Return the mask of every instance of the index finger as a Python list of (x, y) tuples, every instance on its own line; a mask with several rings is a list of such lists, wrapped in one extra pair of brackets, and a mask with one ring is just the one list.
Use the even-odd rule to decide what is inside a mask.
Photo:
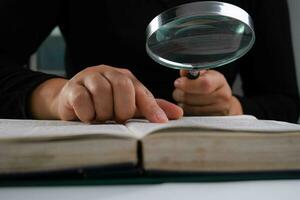
[(136, 83), (138, 84), (135, 86), (136, 90), (136, 101), (137, 107), (142, 115), (146, 118), (151, 122), (162, 123), (164, 123), (168, 121), (168, 119), (165, 113), (160, 107), (157, 103), (154, 97), (150, 91), (141, 84)]
[(156, 100), (150, 91), (127, 69), (116, 69), (119, 71), (128, 75), (133, 82), (135, 88), (136, 102), (137, 109), (138, 109), (140, 114), (146, 118), (151, 122), (162, 123), (168, 122), (168, 118), (166, 114), (163, 110), (158, 104)]

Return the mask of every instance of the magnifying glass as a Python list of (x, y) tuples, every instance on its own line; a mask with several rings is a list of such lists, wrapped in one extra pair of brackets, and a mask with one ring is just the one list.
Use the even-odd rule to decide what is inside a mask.
[(146, 50), (149, 56), (155, 61), (160, 64), (171, 68), (189, 70), (188, 77), (195, 80), (199, 75), (199, 70), (213, 68), (227, 64), (243, 56), (250, 50), (254, 43), (255, 39), (255, 35), (252, 20), (248, 13), (242, 9), (234, 5), (222, 2), (212, 1), (203, 1), (184, 4), (167, 10), (155, 17), (149, 24), (146, 30)]

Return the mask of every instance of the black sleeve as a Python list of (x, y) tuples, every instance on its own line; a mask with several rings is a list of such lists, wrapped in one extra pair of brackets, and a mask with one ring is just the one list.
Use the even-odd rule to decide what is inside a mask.
[(62, 6), (59, 0), (44, 1), (34, 0), (23, 1), (17, 0), (0, 0), (0, 23), (1, 27), (0, 32), (0, 118), (28, 118), (31, 116), (27, 111), (27, 101), (30, 94), (33, 89), (44, 81), (54, 76), (31, 71), (25, 68), (31, 54), (35, 52), (40, 44), (47, 36), (55, 26), (59, 24), (60, 17), (59, 15)]
[(298, 92), (297, 81), (290, 30), (289, 14), (286, 0), (275, 1), (271, 0), (255, 1), (250, 1), (250, 14), (253, 18), (256, 35), (256, 41), (254, 47), (242, 61), (240, 69), (243, 85), (244, 97), (239, 97), (245, 114), (252, 114), (259, 118), (280, 120), (293, 122), (297, 122), (300, 110), (300, 104)]

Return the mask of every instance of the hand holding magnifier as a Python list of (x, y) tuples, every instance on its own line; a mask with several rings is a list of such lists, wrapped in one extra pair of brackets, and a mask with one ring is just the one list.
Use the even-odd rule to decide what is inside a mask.
[(253, 45), (255, 40), (255, 35), (251, 18), (247, 12), (236, 6), (227, 3), (212, 1), (204, 1), (202, 2), (195, 2), (181, 5), (170, 9), (163, 12), (154, 18), (147, 27), (146, 34), (147, 38), (146, 45), (146, 51), (151, 58), (158, 63), (171, 68), (189, 70), (189, 78), (194, 79), (199, 76), (199, 70), (213, 68), (227, 64), (241, 57), (249, 51)]

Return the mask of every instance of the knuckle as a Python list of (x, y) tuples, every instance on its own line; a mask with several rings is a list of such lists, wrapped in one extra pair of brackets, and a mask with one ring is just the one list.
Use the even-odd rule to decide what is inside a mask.
[(86, 67), (82, 72), (86, 73), (90, 73), (95, 71), (99, 66), (88, 66), (90, 67)]
[(120, 72), (116, 70), (106, 70), (103, 72), (103, 76), (107, 78), (110, 82), (117, 81), (115, 80), (121, 79), (119, 78), (125, 75)]
[(111, 67), (107, 65), (101, 64), (100, 65), (96, 65), (87, 67), (82, 71), (89, 73), (101, 72), (102, 71), (109, 70)]
[(101, 65), (92, 66), (87, 68), (88, 70), (88, 68), (92, 69), (96, 69), (97, 67), (97, 69), (110, 68), (110, 66), (103, 64), (99, 64)]
[(94, 75), (90, 75), (92, 76), (87, 77), (88, 82), (90, 83), (89, 86), (89, 91), (94, 94), (95, 93), (97, 93), (98, 92), (100, 88), (99, 89), (99, 84), (96, 76)]
[(97, 66), (99, 67), (109, 67), (109, 66), (104, 64), (100, 64), (100, 65)]
[(76, 77), (78, 79), (84, 79), (89, 76), (92, 76), (99, 73), (100, 69), (102, 69), (104, 68), (100, 65), (96, 65), (98, 66), (91, 66), (87, 67), (83, 70), (78, 73), (73, 77)]
[(114, 79), (113, 85), (119, 88), (125, 88), (130, 86), (132, 82), (128, 77), (123, 75), (120, 75)]
[(92, 76), (94, 77), (91, 77), (91, 83), (89, 87), (90, 92), (93, 94), (99, 94), (103, 92), (107, 92), (112, 90), (112, 88), (109, 82), (107, 81), (101, 81), (100, 82), (99, 77)]
[(106, 71), (105, 71), (102, 73), (104, 77), (105, 77), (109, 80), (112, 78), (110, 77), (114, 77), (116, 72), (114, 71), (108, 70)]
[(133, 75), (131, 71), (125, 68), (122, 68), (120, 69), (122, 73), (129, 75)]
[(100, 86), (96, 85), (98, 84), (94, 84), (89, 87), (89, 91), (93, 94), (95, 94), (99, 93), (100, 89)]

